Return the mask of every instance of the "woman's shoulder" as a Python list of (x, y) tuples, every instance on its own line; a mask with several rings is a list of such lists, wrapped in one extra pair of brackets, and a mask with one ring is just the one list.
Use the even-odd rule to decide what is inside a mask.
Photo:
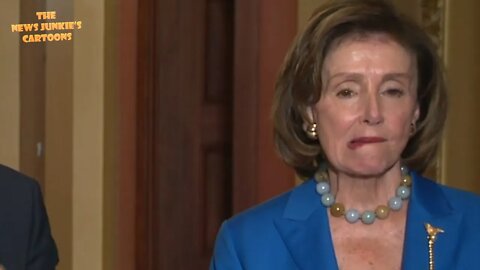
[[(257, 205), (243, 211), (235, 215), (226, 221), (228, 222), (230, 227), (253, 227), (257, 229), (263, 225), (272, 225), (274, 220), (280, 218), (284, 217), (290, 212), (290, 208), (295, 205), (298, 197), (308, 197), (307, 193), (314, 191), (314, 184), (311, 179), (295, 187), (290, 190)], [(297, 210), (302, 211), (302, 208)]]
[(439, 189), (444, 195), (447, 199), (450, 205), (455, 208), (460, 208), (469, 209), (464, 207), (469, 207), (480, 208), (480, 195), (471, 191), (469, 191), (438, 182), (421, 176), (420, 181), (427, 182)]
[(449, 200), (452, 204), (469, 205), (480, 207), (480, 195), (471, 191), (464, 190), (459, 188), (441, 184), (438, 184), (443, 191), (445, 195), (449, 198)]
[(276, 196), (261, 203), (244, 210), (228, 219), (228, 223), (232, 224), (259, 223), (274, 219), (281, 216), (284, 208), (287, 203), (291, 193), (294, 189), (288, 191)]
[(288, 250), (284, 242), (285, 240), (281, 232), (285, 230), (285, 224), (296, 223), (294, 219), (308, 216), (315, 208), (315, 201), (319, 200), (318, 196), (315, 196), (315, 186), (313, 182), (308, 181), (284, 193), (237, 214), (224, 222), (221, 227), (217, 235), (211, 269), (291, 269), (296, 268), (293, 261), (290, 259)]

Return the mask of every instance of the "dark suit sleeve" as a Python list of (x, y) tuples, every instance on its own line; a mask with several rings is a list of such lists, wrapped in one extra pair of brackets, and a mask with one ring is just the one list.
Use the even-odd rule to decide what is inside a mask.
[(32, 195), (31, 222), (30, 233), (28, 241), (27, 262), (27, 270), (45, 270), (54, 269), (58, 261), (58, 258), (56, 246), (51, 234), (48, 218), (39, 186), (36, 182), (33, 184)]

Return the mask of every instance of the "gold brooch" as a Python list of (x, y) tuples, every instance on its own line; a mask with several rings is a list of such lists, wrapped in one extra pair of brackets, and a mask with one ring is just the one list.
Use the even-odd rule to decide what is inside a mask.
[(435, 242), (437, 238), (437, 234), (439, 233), (443, 233), (444, 231), (443, 229), (435, 227), (428, 223), (425, 223), (425, 228), (427, 232), (428, 236), (429, 259), (429, 270), (434, 270), (434, 251), (433, 247)]

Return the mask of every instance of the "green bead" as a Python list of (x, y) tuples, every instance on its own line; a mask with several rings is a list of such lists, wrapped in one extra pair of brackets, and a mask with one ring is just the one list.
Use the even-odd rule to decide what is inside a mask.
[(388, 217), (391, 211), (398, 211), (402, 208), (403, 200), (407, 200), (410, 195), (412, 183), (412, 177), (409, 173), (407, 166), (401, 166), (401, 182), (396, 191), (396, 196), (389, 199), (387, 205), (380, 205), (376, 207), (374, 211), (365, 211), (361, 214), (355, 209), (350, 209), (346, 210), (344, 205), (339, 202), (335, 202), (335, 196), (330, 193), (328, 181), (329, 174), (324, 163), (323, 166), (319, 166), (319, 170), (315, 174), (315, 178), (317, 181), (316, 187), (317, 193), (321, 195), (321, 202), (326, 208), (330, 208), (330, 214), (334, 217), (339, 217), (344, 216), (349, 223), (355, 223), (360, 219), (363, 224), (370, 224), (374, 223), (376, 219), (384, 220)]
[(375, 213), (371, 211), (366, 211), (362, 214), (361, 219), (364, 224), (372, 224), (375, 220)]
[(335, 198), (332, 194), (328, 193), (326, 193), (322, 195), (321, 200), (322, 203), (325, 207), (329, 207), (335, 203)]

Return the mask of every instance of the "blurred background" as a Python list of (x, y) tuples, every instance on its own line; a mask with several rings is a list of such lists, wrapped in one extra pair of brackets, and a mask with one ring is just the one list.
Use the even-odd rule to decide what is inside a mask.
[[(216, 233), (223, 220), (240, 211), (293, 187), (297, 182), (292, 170), (283, 165), (273, 150), (270, 108), (276, 75), (291, 41), (321, 0), (9, 0), (0, 2), (0, 162), (35, 178), (41, 183), (52, 228), (60, 253), (59, 269), (207, 269)], [(480, 126), (477, 119), (480, 114), (480, 30), (480, 1), (471, 0), (394, 0), (400, 9), (423, 25), (437, 42), (446, 67), (450, 103), (448, 123), (437, 164), (428, 170), (428, 175), (446, 184), (480, 193)], [(10, 32), (10, 24), (36, 22), (35, 11), (57, 11), (57, 21), (82, 20), (82, 29), (74, 32), (72, 42), (22, 43), (19, 34)]]

